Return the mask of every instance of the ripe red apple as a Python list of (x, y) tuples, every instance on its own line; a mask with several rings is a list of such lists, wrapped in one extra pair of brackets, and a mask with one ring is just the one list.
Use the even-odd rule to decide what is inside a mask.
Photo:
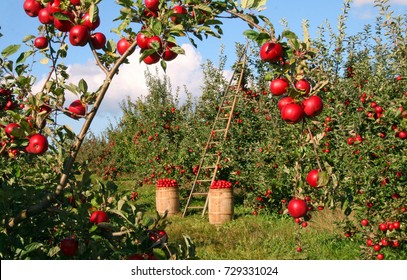
[(69, 32), (69, 37), (70, 43), (74, 46), (84, 46), (87, 44), (90, 37), (90, 35), (88, 27), (83, 25), (76, 25), (72, 27)]
[(318, 175), (319, 171), (318, 169), (314, 169), (310, 171), (307, 176), (306, 179), (307, 182), (310, 186), (315, 188), (318, 187)]
[(407, 131), (399, 131), (397, 135), (399, 138), (403, 140), (407, 138)]
[(177, 5), (172, 8), (172, 12), (170, 17), (171, 21), (177, 24), (181, 23), (183, 19), (186, 15), (188, 13), (185, 7), (184, 7), (180, 5)]
[(61, 241), (60, 246), (61, 252), (66, 256), (70, 257), (78, 255), (77, 254), (79, 245), (77, 240), (75, 239), (69, 238), (65, 238)]
[(273, 95), (278, 96), (282, 95), (286, 93), (288, 88), (289, 88), (289, 83), (287, 79), (283, 78), (279, 78), (272, 80), (270, 83), (270, 91)]
[(288, 204), (287, 209), (288, 207), (288, 213), (294, 218), (300, 218), (306, 215), (308, 209), (306, 201), (301, 199), (295, 198), (293, 198)]
[(295, 84), (295, 88), (300, 91), (306, 94), (306, 95), (310, 92), (311, 86), (309, 82), (305, 79), (299, 79)]
[(37, 37), (34, 41), (34, 46), (39, 49), (44, 49), (48, 47), (48, 41), (46, 37), (42, 36), (41, 37)]
[(158, 36), (153, 36), (149, 38), (148, 37), (148, 41), (147, 45), (148, 45), (147, 49), (151, 49), (155, 48), (152, 46), (154, 45), (159, 49), (163, 48), (162, 47), (162, 41), (160, 37)]
[(95, 32), (97, 33), (92, 34), (90, 38), (91, 39), (91, 43), (94, 49), (98, 50), (99, 49), (103, 49), (105, 45), (107, 40), (104, 34), (100, 32)]
[(61, 6), (61, 0), (52, 0), (54, 1), (49, 1), (46, 7), (49, 11), (49, 12), (51, 15), (55, 13), (60, 12), (62, 11)]
[(283, 54), (283, 49), (280, 43), (266, 42), (261, 46), (260, 51), (260, 56), (261, 60), (268, 62), (277, 62), (282, 58)]
[(83, 116), (85, 115), (87, 110), (86, 109), (86, 105), (84, 104), (79, 100), (75, 100), (69, 105), (68, 110), (72, 113), (74, 113), (70, 116), (75, 119), (80, 118), (77, 116)]
[(39, 11), (38, 16), (39, 21), (43, 24), (52, 24), (54, 21), (54, 19), (52, 15), (47, 8), (43, 8)]
[(144, 4), (147, 9), (154, 11), (158, 10), (160, 2), (159, 0), (144, 0)]
[(317, 116), (322, 112), (323, 108), (323, 103), (322, 99), (318, 96), (312, 96), (308, 98), (307, 98), (302, 102), (303, 108), (305, 115), (309, 117), (313, 117)]
[(93, 212), (90, 217), (90, 222), (94, 224), (98, 224), (103, 222), (107, 222), (109, 221), (109, 217), (108, 217), (107, 213), (101, 210), (96, 210), (98, 211)]
[(23, 7), (27, 15), (31, 17), (37, 17), (39, 12), (43, 7), (42, 7), (41, 3), (34, 0), (26, 0), (23, 5)]
[(175, 58), (179, 55), (170, 49), (174, 47), (177, 45), (171, 42), (167, 42), (166, 45), (165, 49), (162, 55), (162, 58), (166, 61), (170, 61), (175, 59)]
[(69, 20), (61, 20), (57, 18), (54, 17), (54, 24), (55, 28), (62, 32), (69, 32), (74, 25), (73, 23), (74, 21), (74, 16), (72, 13), (65, 11), (63, 11), (62, 14), (63, 14), (68, 17), (69, 17)]
[(369, 223), (367, 219), (362, 219), (361, 222), (362, 227), (363, 226), (367, 226)]
[(281, 111), (284, 106), (291, 103), (294, 103), (295, 101), (292, 97), (288, 96), (287, 96), (285, 97), (284, 97), (279, 100), (277, 106), (278, 104), (278, 109)]
[(148, 40), (149, 38), (147, 35), (141, 32), (139, 32), (136, 37), (136, 40), (137, 44), (141, 49), (145, 49), (149, 48)]
[(70, 3), (75, 6), (79, 6), (81, 3), (80, 4), (81, 0), (70, 0)]
[(117, 46), (117, 50), (120, 55), (122, 55), (128, 50), (131, 45), (131, 42), (129, 41), (125, 38), (122, 38), (118, 41)]
[(303, 119), (304, 113), (302, 106), (296, 103), (290, 103), (283, 107), (281, 111), (281, 116), (283, 120), (290, 124), (295, 124), (299, 122)]
[(11, 123), (4, 127), (6, 135), (11, 139), (13, 139), (22, 137), (24, 133), (19, 124), (15, 123)]
[(153, 54), (149, 55), (143, 59), (143, 62), (149, 65), (157, 63), (160, 59), (160, 57), (158, 53), (154, 52)]
[(347, 141), (348, 145), (353, 145), (354, 143), (354, 138), (353, 137), (349, 137), (348, 139), (347, 137)]
[(89, 28), (89, 30), (93, 31), (94, 30), (98, 27), (99, 27), (100, 23), (100, 17), (98, 16), (97, 15), (95, 19), (94, 17), (92, 22), (91, 19), (91, 17), (89, 13), (85, 13), (82, 18), (82, 25), (83, 25)]
[(29, 143), (27, 147), (26, 146), (26, 151), (29, 153), (37, 155), (41, 155), (45, 153), (48, 149), (48, 143), (47, 138), (43, 135), (38, 133), (33, 135), (29, 138)]

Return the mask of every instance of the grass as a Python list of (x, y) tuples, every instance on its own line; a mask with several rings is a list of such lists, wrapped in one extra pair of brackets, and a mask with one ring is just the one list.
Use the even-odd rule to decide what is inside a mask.
[[(184, 219), (181, 214), (166, 218), (171, 222), (165, 230), (169, 236), (169, 242), (183, 243), (183, 235), (190, 236), (196, 247), (196, 254), (199, 259), (208, 260), (266, 260), (270, 259), (281, 260), (295, 260), (299, 259), (322, 260), (349, 260), (360, 259), (360, 250), (358, 244), (347, 238), (333, 225), (333, 221), (339, 220), (341, 213), (328, 210), (314, 212), (307, 228), (300, 228), (290, 218), (270, 215), (261, 215), (255, 216), (251, 214), (251, 210), (237, 204), (235, 208), (235, 215), (233, 220), (220, 226), (216, 226), (209, 224), (208, 216), (201, 217), (201, 213), (187, 215)], [(139, 197), (138, 204), (140, 210), (146, 211), (146, 215), (155, 216), (155, 187), (151, 186), (138, 187)], [(296, 252), (299, 241), (303, 252)], [(123, 182), (123, 188), (127, 184)]]

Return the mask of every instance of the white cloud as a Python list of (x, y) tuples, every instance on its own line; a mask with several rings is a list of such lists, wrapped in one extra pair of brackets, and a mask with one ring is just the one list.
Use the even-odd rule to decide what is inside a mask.
[[(374, 0), (354, 0), (354, 5), (357, 6), (361, 6), (369, 4), (373, 4), (374, 2)], [(390, 3), (393, 4), (403, 5), (407, 5), (407, 0), (390, 0)]]
[[(138, 97), (147, 96), (148, 92), (145, 77), (145, 72), (148, 68), (154, 75), (157, 67), (160, 76), (163, 77), (164, 72), (159, 64), (152, 65), (148, 66), (143, 63), (139, 63), (139, 50), (137, 49), (134, 54), (129, 57), (129, 63), (121, 66), (118, 74), (114, 78), (105, 97), (94, 121), (97, 123), (92, 124), (93, 131), (98, 132), (102, 131), (112, 119), (121, 115), (120, 102), (128, 97), (132, 100), (137, 100)], [(180, 101), (185, 100), (184, 91), (184, 84), (194, 97), (199, 96), (201, 92), (200, 88), (203, 81), (203, 76), (201, 67), (202, 61), (202, 56), (191, 44), (185, 44), (181, 46), (185, 51), (185, 55), (180, 55), (174, 60), (167, 63), (167, 68), (166, 73), (169, 78), (174, 94), (177, 87), (180, 87)], [(96, 91), (102, 84), (105, 76), (92, 59), (82, 64), (77, 64), (69, 65), (67, 70), (70, 76), (68, 82), (78, 85), (79, 79), (84, 79), (88, 85), (89, 91)], [(68, 93), (66, 96), (65, 106), (67, 107), (77, 97)], [(33, 91), (38, 92), (45, 80), (45, 77), (34, 86)], [(81, 125), (75, 121), (73, 129), (77, 131)]]
[[(159, 64), (152, 65), (148, 66), (143, 63), (139, 63), (139, 52), (137, 49), (134, 54), (129, 57), (129, 63), (121, 66), (118, 73), (113, 80), (103, 102), (99, 113), (106, 114), (117, 114), (119, 111), (119, 102), (130, 96), (130, 100), (135, 100), (139, 97), (147, 95), (147, 87), (145, 79), (145, 72), (148, 68), (154, 75), (157, 67), (161, 78), (164, 74), (164, 72)], [(182, 46), (187, 54), (178, 56), (175, 60), (167, 63), (167, 75), (174, 91), (178, 87), (187, 86), (188, 90), (195, 94), (200, 93), (200, 88), (202, 81), (202, 73), (201, 69), (202, 59), (201, 55), (189, 43)], [(84, 64), (78, 64), (72, 65), (67, 69), (70, 76), (69, 82), (77, 84), (82, 78), (88, 82), (89, 89), (93, 91), (97, 89), (102, 83), (104, 78), (104, 74), (94, 63), (90, 61)]]

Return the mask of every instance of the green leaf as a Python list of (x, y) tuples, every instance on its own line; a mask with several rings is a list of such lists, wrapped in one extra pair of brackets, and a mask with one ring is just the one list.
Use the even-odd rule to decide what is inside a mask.
[(282, 32), (282, 36), (288, 39), (298, 39), (297, 35), (293, 32), (288, 30), (286, 30)]
[(25, 43), (36, 38), (34, 35), (28, 35), (24, 37), (22, 41), (23, 42)]
[(248, 9), (252, 8), (255, 1), (256, 0), (242, 0), (241, 3), (241, 7), (244, 9)]
[(69, 21), (70, 19), (68, 15), (66, 14), (64, 14), (60, 12), (57, 12), (53, 14), (53, 17), (59, 20), (64, 20)]
[(165, 60), (161, 59), (160, 63), (162, 68), (164, 71), (165, 72), (166, 72), (167, 66), (167, 64)]
[(16, 44), (12, 45), (11, 45), (5, 48), (1, 53), (3, 58), (5, 58), (9, 56), (14, 54), (15, 53), (19, 50), (21, 46)]
[(254, 30), (249, 30), (251, 29), (244, 31), (243, 34), (244, 35), (249, 39), (253, 40), (257, 40), (257, 39), (259, 35), (259, 33)]
[(99, 13), (98, 6), (93, 3), (92, 3), (89, 10), (89, 14), (90, 18), (89, 17), (90, 22), (94, 23), (95, 22), (97, 18)]
[(83, 93), (87, 93), (88, 89), (88, 86), (85, 80), (83, 79), (80, 80), (78, 85), (81, 92)]
[(19, 57), (17, 58), (16, 62), (17, 64), (24, 63), (26, 59), (32, 55), (33, 53), (33, 51), (32, 50), (28, 50), (28, 51), (21, 53)]
[(21, 255), (22, 256), (23, 256), (32, 252), (44, 246), (43, 245), (43, 244), (38, 242), (34, 242), (34, 243), (29, 244), (26, 246), (25, 247)]
[(154, 34), (158, 35), (162, 33), (162, 23), (159, 21), (155, 21), (153, 24), (152, 29), (154, 33)]

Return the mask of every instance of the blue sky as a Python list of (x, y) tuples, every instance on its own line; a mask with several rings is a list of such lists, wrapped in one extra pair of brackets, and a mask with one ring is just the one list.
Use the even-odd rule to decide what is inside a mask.
[[(245, 39), (242, 33), (247, 29), (247, 25), (236, 20), (224, 20), (224, 36), (220, 39), (213, 38), (202, 42), (198, 42), (198, 49), (194, 49), (191, 45), (185, 45), (186, 41), (181, 42), (186, 50), (186, 56), (179, 57), (168, 65), (167, 73), (174, 88), (186, 84), (195, 97), (199, 95), (199, 81), (201, 81), (200, 64), (209, 59), (217, 61), (221, 45), (225, 46), (225, 53), (228, 57), (228, 62), (233, 63), (235, 58), (234, 49), (234, 42), (244, 43)], [(343, 0), (309, 0), (305, 1), (293, 0), (272, 0), (267, 2), (267, 9), (261, 12), (272, 21), (278, 34), (282, 29), (280, 22), (283, 18), (287, 21), (291, 30), (301, 35), (301, 24), (303, 20), (310, 20), (311, 37), (316, 37), (317, 27), (328, 21), (334, 29), (337, 25), (337, 20), (343, 6)], [(131, 61), (130, 65), (126, 65), (114, 82), (98, 115), (90, 129), (97, 134), (104, 130), (110, 122), (115, 123), (115, 119), (120, 117), (119, 101), (129, 95), (133, 100), (142, 95), (146, 95), (146, 88), (143, 74), (147, 67), (138, 63), (137, 51)], [(27, 16), (23, 9), (24, 0), (0, 0), (0, 10), (3, 11), (0, 21), (1, 32), (4, 36), (0, 40), (0, 50), (4, 49), (7, 45), (21, 42), (25, 35), (30, 34), (37, 35), (38, 20)], [(71, 81), (75, 82), (82, 78), (88, 80), (92, 90), (92, 83), (95, 90), (104, 77), (94, 66), (89, 48), (71, 47), (71, 53), (65, 63), (70, 66)], [(377, 10), (373, 7), (372, 0), (354, 0), (347, 23), (348, 34), (358, 33), (367, 24), (372, 23), (378, 14)], [(101, 24), (98, 30), (105, 33), (107, 37), (116, 40), (118, 36), (110, 32), (111, 27), (117, 27), (117, 22), (111, 22), (118, 14), (119, 7), (114, 0), (104, 0), (99, 6), (101, 18)], [(407, 0), (391, 0), (391, 8), (395, 14), (406, 14), (407, 8)], [(81, 127), (80, 122), (67, 119), (67, 123), (76, 131)], [(47, 67), (39, 67), (36, 71), (40, 81), (42, 76), (46, 73)], [(148, 67), (155, 71), (155, 67)]]

